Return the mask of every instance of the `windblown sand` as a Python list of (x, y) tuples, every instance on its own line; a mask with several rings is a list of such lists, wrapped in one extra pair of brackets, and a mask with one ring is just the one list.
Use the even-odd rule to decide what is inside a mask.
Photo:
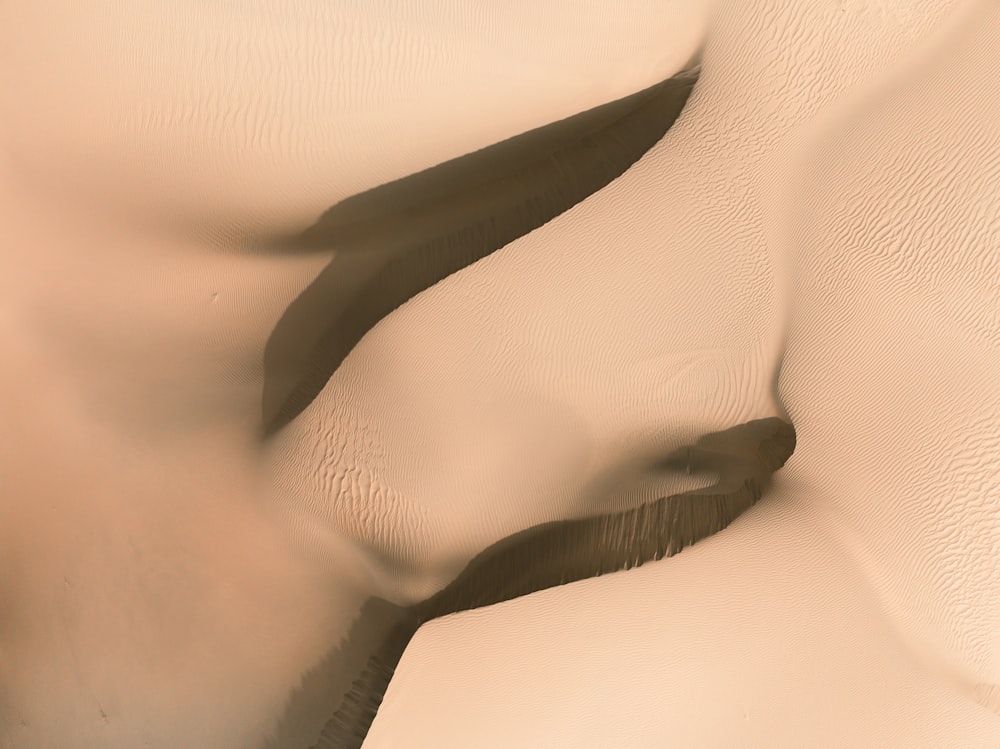
[[(7, 428), (0, 432), (0, 748), (308, 747), (321, 738), (355, 677), (377, 679), (364, 660), (389, 644), (402, 654), (364, 747), (1000, 747), (1000, 116), (1000, 9), (992, 0), (555, 3), (176, 3), (135, 6), (38, 0), (0, 4), (0, 399)], [(300, 413), (262, 441), (266, 348), (284, 313), (338, 254), (275, 241), (307, 231), (332, 205), (446, 161), (644, 90), (676, 74), (700, 50), (700, 75), (682, 112), (661, 140), (620, 177), (554, 219), (415, 295), (374, 325)], [(562, 544), (557, 561), (604, 516), (623, 546), (650, 549), (642, 567), (551, 587), (549, 568), (517, 569), (516, 549)], [(667, 497), (737, 497), (740, 518), (679, 554), (647, 522), (617, 527)], [(756, 447), (792, 423), (794, 449), (759, 472)], [(533, 593), (515, 599), (498, 565), (509, 560)]]

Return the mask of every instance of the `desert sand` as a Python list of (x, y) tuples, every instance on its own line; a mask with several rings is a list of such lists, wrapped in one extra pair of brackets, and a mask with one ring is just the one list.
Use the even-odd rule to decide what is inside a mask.
[[(1000, 746), (1000, 266), (999, 8), (992, 0), (511, 3), (178, 3), (147, 7), (47, 1), (0, 6), (0, 410), (8, 420), (0, 440), (0, 747), (13, 747), (509, 747)], [(378, 277), (379, 262), (452, 236), (464, 253)], [(640, 110), (634, 103), (669, 79), (688, 82), (675, 107)], [(471, 251), (465, 237), (489, 225), (488, 240)], [(479, 152), (520, 136), (532, 147)], [(638, 111), (642, 128), (608, 130)], [(329, 292), (301, 301), (325, 277)], [(350, 327), (335, 346), (315, 345)]]

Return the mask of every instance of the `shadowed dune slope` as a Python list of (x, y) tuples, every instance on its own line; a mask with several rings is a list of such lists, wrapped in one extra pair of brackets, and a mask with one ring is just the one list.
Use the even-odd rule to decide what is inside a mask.
[[(1000, 160), (995, 89), (1000, 9), (996, 2), (806, 4), (789, 1), (750, 6), (726, 5), (706, 50), (699, 95), (726, 103), (709, 139), (676, 144), (679, 151), (708, 171), (715, 159), (746, 174), (745, 193), (703, 192), (717, 222), (735, 221), (756, 198), (766, 209), (754, 221), (790, 270), (787, 340), (777, 391), (798, 432), (796, 453), (777, 477), (771, 494), (725, 533), (666, 564), (650, 564), (630, 575), (586, 581), (428, 625), (414, 638), (399, 666), (364, 746), (390, 748), (405, 726), (415, 737), (410, 746), (682, 747), (735, 746), (998, 747), (1000, 743), (996, 696), (1000, 661), (1000, 503), (997, 438), (1000, 433), (998, 211)], [(743, 95), (762, 105), (748, 116), (734, 107)], [(768, 75), (738, 76), (761, 61)], [(662, 204), (676, 206), (679, 197), (665, 191)]]
[(499, 541), (476, 556), (452, 582), (434, 596), (406, 610), (378, 599), (370, 599), (346, 641), (304, 680), (302, 687), (292, 698), (273, 741), (267, 744), (268, 749), (303, 747), (302, 738), (323, 704), (323, 692), (329, 698), (337, 683), (352, 666), (358, 666), (360, 651), (370, 653), (357, 679), (348, 687), (339, 707), (323, 728), (316, 749), (361, 747), (404, 650), (421, 623), (456, 612), (482, 607), (559, 585), (638, 566), (646, 562), (671, 556), (726, 527), (761, 497), (776, 470), (783, 466), (795, 449), (795, 431), (789, 423), (774, 417), (754, 421), (702, 437), (694, 445), (675, 450), (654, 467), (658, 470), (713, 472), (720, 477), (713, 486), (663, 498), (622, 512), (538, 525)]
[[(604, 747), (1000, 747), (1000, 96), (1000, 4), (995, 0), (734, 0), (319, 2), (124, 3), (0, 2), (0, 409), (7, 427), (0, 435), (0, 749), (238, 749)], [(700, 45), (697, 65), (668, 81)]]
[(264, 360), (263, 417), (264, 435), (273, 433), (296, 417), (312, 402), (353, 347), (380, 320), (416, 294), (551, 220), (620, 176), (667, 132), (682, 110), (699, 74), (697, 64), (668, 80), (633, 95), (515, 137), (342, 201), (326, 212), (316, 224), (298, 236), (276, 240), (273, 249), (285, 252), (336, 249), (335, 258), (286, 310), (267, 341)]

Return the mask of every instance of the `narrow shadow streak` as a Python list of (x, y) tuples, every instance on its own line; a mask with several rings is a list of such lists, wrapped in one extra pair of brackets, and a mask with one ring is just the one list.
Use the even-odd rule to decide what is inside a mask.
[(275, 240), (274, 249), (284, 251), (336, 250), (332, 261), (283, 313), (265, 345), (262, 427), (264, 437), (274, 434), (309, 406), (356, 344), (384, 317), (422, 291), (555, 218), (620, 176), (661, 138), (680, 115), (701, 70), (696, 66), (638, 93), (514, 137), (342, 201), (327, 211), (314, 226), (297, 236)]
[(342, 684), (344, 672), (360, 674), (341, 694), (343, 698), (309, 749), (360, 749), (404, 650), (421, 623), (448, 614), (501, 602), (551, 587), (641, 565), (646, 562), (670, 556), (723, 529), (758, 500), (769, 485), (773, 472), (781, 468), (794, 451), (796, 434), (790, 423), (774, 417), (750, 422), (700, 438), (693, 446), (679, 448), (665, 457), (654, 469), (717, 473), (720, 478), (712, 487), (671, 495), (622, 512), (538, 525), (500, 540), (473, 558), (456, 578), (440, 592), (407, 610), (374, 598), (345, 642), (303, 681), (303, 687), (292, 697), (275, 740), (265, 748), (304, 749), (309, 745), (302, 740), (317, 723), (318, 711), (329, 701), (335, 684), (327, 673), (337, 672)]

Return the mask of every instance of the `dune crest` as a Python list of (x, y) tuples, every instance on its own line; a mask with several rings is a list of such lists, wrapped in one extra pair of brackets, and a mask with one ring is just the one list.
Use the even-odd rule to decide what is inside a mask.
[[(998, 242), (1000, 10), (993, 0), (459, 2), (455, 0), (136, 4), (15, 0), (0, 4), (0, 403), (8, 427), (0, 435), (0, 749), (408, 747), (789, 746), (985, 747), (1000, 746), (1000, 379)], [(699, 49), (698, 79), (677, 74)]]

